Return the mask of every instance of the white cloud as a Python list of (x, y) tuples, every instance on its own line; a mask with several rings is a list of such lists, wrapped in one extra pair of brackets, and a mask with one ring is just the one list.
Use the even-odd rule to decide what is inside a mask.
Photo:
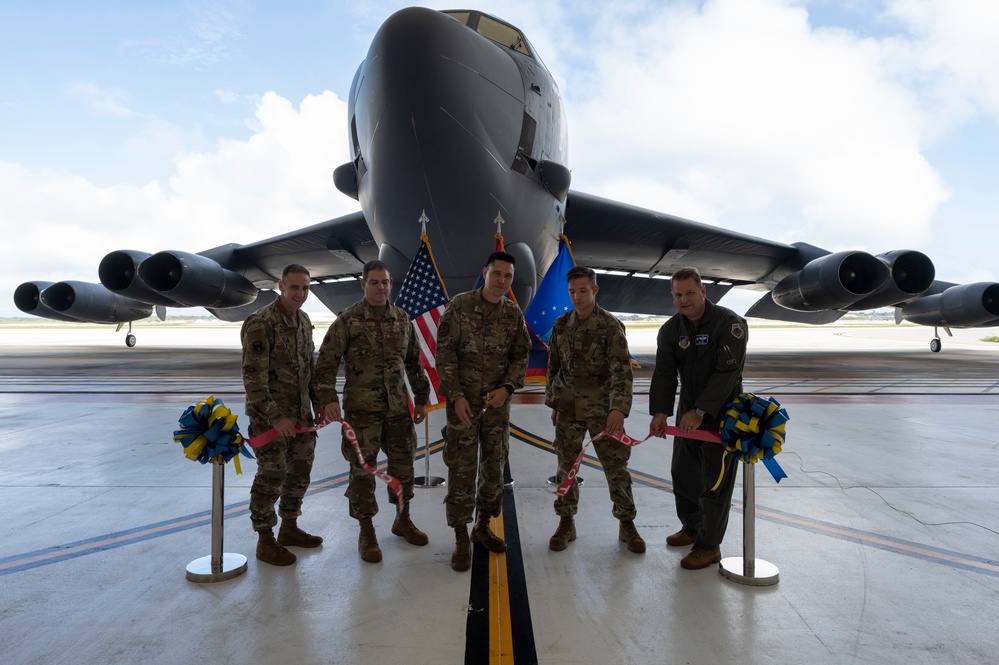
[[(96, 282), (97, 266), (107, 252), (125, 248), (153, 252), (166, 249), (199, 251), (230, 242), (245, 243), (273, 236), (356, 210), (358, 205), (334, 189), (331, 171), (346, 159), (346, 104), (330, 92), (308, 96), (297, 108), (280, 96), (269, 92), (261, 100), (252, 123), (254, 131), (246, 141), (222, 140), (212, 152), (176, 154), (174, 174), (166, 181), (152, 180), (143, 185), (98, 186), (76, 175), (28, 169), (16, 164), (0, 163), (0, 220), (16, 251), (10, 253), (0, 273), (0, 292), (10, 294), (25, 277), (48, 280), (77, 279)], [(7, 296), (0, 304), (0, 316), (16, 314)]]
[[(596, 34), (593, 96), (570, 105), (570, 121), (573, 129), (574, 187), (596, 186), (603, 195), (748, 232), (833, 245), (852, 236), (878, 245), (895, 239), (902, 230), (915, 241), (926, 241), (930, 218), (948, 190), (921, 152), (920, 112), (911, 94), (884, 73), (879, 44), (844, 32), (810, 28), (805, 10), (774, 0), (716, 0), (696, 11), (684, 3), (630, 18), (630, 29), (618, 26)], [(675, 189), (649, 186), (649, 181), (671, 183)]]

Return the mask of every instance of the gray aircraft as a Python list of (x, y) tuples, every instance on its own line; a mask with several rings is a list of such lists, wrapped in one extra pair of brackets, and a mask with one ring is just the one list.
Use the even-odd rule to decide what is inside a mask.
[(803, 243), (781, 244), (570, 190), (565, 116), (558, 87), (524, 34), (512, 25), (479, 11), (408, 8), (391, 15), (377, 32), (353, 80), (349, 100), (350, 161), (334, 170), (334, 183), (341, 192), (358, 200), (362, 211), (247, 245), (226, 245), (194, 254), (170, 250), (153, 254), (132, 250), (111, 251), (99, 264), (100, 285), (75, 281), (22, 283), (15, 291), (14, 302), (23, 312), (59, 320), (129, 324), (126, 345), (135, 345), (130, 323), (172, 307), (203, 306), (223, 320), (238, 321), (275, 299), (273, 289), (286, 263), (306, 265), (315, 280), (311, 290), (331, 310), (337, 313), (357, 299), (356, 277), (364, 263), (377, 257), (402, 276), (419, 248), (418, 222), (422, 216), (444, 284), (452, 294), (470, 288), (495, 243), (490, 222), (501, 222), (507, 250), (519, 261), (513, 291), (525, 308), (556, 253), (563, 223), (577, 262), (610, 272), (601, 275), (601, 305), (611, 311), (658, 314), (675, 312), (669, 290), (660, 279), (687, 265), (697, 266), (705, 279), (709, 298), (716, 302), (734, 286), (764, 292), (746, 316), (818, 324), (833, 322), (849, 311), (895, 306), (897, 323), (903, 320), (934, 327), (931, 351), (942, 348), (937, 328), (999, 326), (999, 283), (955, 284), (936, 280), (933, 262), (919, 251), (895, 250), (876, 256), (860, 251), (832, 252)]

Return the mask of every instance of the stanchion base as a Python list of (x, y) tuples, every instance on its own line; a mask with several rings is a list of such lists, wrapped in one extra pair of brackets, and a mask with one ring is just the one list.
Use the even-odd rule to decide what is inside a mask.
[(414, 478), (414, 484), (416, 487), (425, 488), (441, 487), (446, 485), (446, 481), (443, 477), (432, 476), (428, 477), (422, 476)]
[[(557, 485), (557, 477), (553, 475), (547, 478), (547, 483), (550, 485)], [(576, 476), (576, 481), (581, 488), (584, 484), (584, 480), (581, 476)]]
[(212, 559), (210, 555), (195, 560), (188, 564), (186, 571), (186, 577), (189, 581), (203, 583), (224, 581), (238, 576), (248, 570), (247, 558), (243, 555), (234, 553), (224, 553), (222, 557), (221, 570), (213, 573), (212, 566)]
[(722, 559), (719, 565), (719, 573), (724, 577), (738, 583), (753, 586), (768, 586), (777, 584), (779, 580), (779, 570), (775, 565), (760, 559), (754, 559), (752, 570), (746, 570), (744, 557), (729, 557)]

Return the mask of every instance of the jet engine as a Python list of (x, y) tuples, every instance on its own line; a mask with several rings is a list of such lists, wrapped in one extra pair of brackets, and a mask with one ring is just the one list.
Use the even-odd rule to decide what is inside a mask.
[(177, 307), (183, 305), (151, 288), (138, 277), (138, 269), (142, 262), (151, 257), (149, 253), (133, 250), (117, 250), (106, 255), (100, 263), (98, 273), (101, 283), (110, 291), (119, 295), (139, 300), (150, 304)]
[(772, 290), (772, 299), (781, 306), (788, 309), (805, 312), (842, 309), (882, 289), (889, 280), (889, 268), (883, 261), (868, 253), (855, 251), (844, 251), (819, 257), (808, 262), (802, 269), (783, 278)]
[(57, 321), (78, 322), (81, 320), (56, 311), (55, 311), (45, 305), (41, 300), (40, 293), (54, 284), (52, 282), (40, 281), (21, 283), (14, 291), (14, 302), (18, 309), (25, 313)]
[(974, 327), (995, 320), (999, 317), (999, 283), (984, 282), (951, 286), (940, 293), (919, 298), (901, 307), (901, 317), (913, 323), (930, 326)]
[[(153, 309), (151, 305), (117, 295), (106, 290), (102, 285), (77, 281), (64, 281), (50, 285), (39, 293), (39, 300), (47, 309), (76, 321), (95, 323), (124, 323), (146, 318), (152, 315)], [(49, 318), (55, 318), (42, 312), (34, 311), (30, 313)]]
[(153, 255), (141, 261), (138, 267), (138, 276), (143, 283), (161, 295), (185, 306), (199, 306), (211, 308), (227, 308), (245, 305), (255, 300), (258, 290), (248, 279), (230, 270), (224, 268), (217, 262), (204, 256), (176, 251), (165, 251)]
[(920, 295), (927, 291), (934, 281), (935, 269), (931, 260), (923, 253), (911, 250), (896, 250), (876, 256), (889, 267), (890, 277), (881, 288), (870, 295), (850, 305), (846, 309), (860, 311), (892, 306)]

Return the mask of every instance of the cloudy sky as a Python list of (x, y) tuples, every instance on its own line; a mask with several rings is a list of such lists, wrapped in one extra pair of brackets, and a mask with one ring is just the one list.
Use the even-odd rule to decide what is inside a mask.
[[(566, 101), (574, 189), (780, 241), (804, 241), (830, 249), (918, 249), (932, 256), (940, 279), (957, 282), (999, 281), (999, 41), (999, 4), (990, 0), (767, 0), (651, 1), (487, 0), (474, 5), (523, 29), (558, 82)], [(352, 77), (381, 21), (406, 3), (299, 0), (277, 3), (252, 0), (140, 3), (125, 0), (70, 3), (43, 1), (0, 5), (0, 227), (5, 260), (0, 265), (0, 316), (18, 316), (11, 294), (19, 283), (32, 279), (97, 281), (97, 266), (105, 253), (117, 249), (198, 251), (229, 242), (250, 242), (354, 211), (358, 204), (335, 190), (330, 173), (347, 159), (346, 102)], [(724, 300), (741, 313), (758, 294)], [(451, 1), (427, 6), (457, 8)]]

